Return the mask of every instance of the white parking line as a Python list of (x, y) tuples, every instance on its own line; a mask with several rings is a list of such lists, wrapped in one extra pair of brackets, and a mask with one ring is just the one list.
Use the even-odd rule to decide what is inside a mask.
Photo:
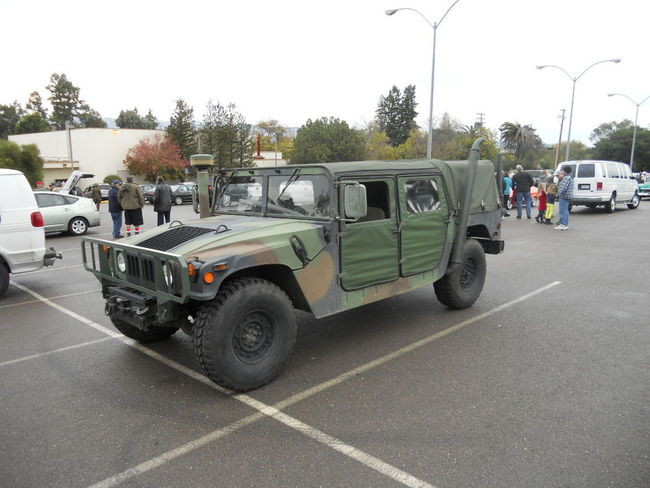
[[(260, 412), (211, 433), (93, 485), (92, 488), (115, 486), (129, 479), (160, 466), (241, 428), (263, 417), (270, 417), (351, 458), (372, 469), (389, 477), (408, 487), (433, 488), (433, 486), (397, 468), (306, 424), (295, 418), (283, 413), (279, 410), (304, 399), (353, 377), (360, 372), (367, 371), (450, 334), (478, 321), (484, 319), (560, 284), (556, 281), (446, 329), (440, 332), (427, 337), (345, 373), (335, 378), (286, 399), (273, 406), (267, 405), (247, 395), (242, 394), (231, 397)], [(211, 382), (207, 377), (168, 358), (138, 343), (89, 320), (82, 316), (45, 298), (21, 285), (16, 286), (56, 309), (112, 337), (119, 338), (126, 344), (138, 350), (176, 370), (196, 380), (228, 395), (234, 393)]]
[(58, 353), (91, 345), (114, 339), (115, 338), (109, 337), (105, 337), (100, 339), (99, 339), (57, 349), (46, 352), (23, 357), (16, 359), (3, 362), (0, 363), (0, 367), (18, 363), (25, 361), (44, 357)]
[[(88, 290), (81, 292), (73, 293), (51, 297), (48, 299), (53, 300), (70, 297), (77, 296), (85, 294), (94, 293), (101, 291), (100, 289), (94, 289), (92, 290)], [(29, 300), (21, 302), (13, 303), (4, 305), (0, 305), (0, 309), (8, 308), (23, 305), (42, 302), (40, 299), (32, 299), (34, 300)], [(16, 284), (12, 280), (11, 284)]]

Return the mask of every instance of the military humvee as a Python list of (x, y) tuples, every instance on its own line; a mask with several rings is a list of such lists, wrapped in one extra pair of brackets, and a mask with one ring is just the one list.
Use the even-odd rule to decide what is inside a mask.
[(295, 308), (320, 318), (432, 284), (439, 301), (455, 310), (471, 306), (482, 292), (486, 270), (485, 253), (499, 254), (505, 244), (500, 240), (501, 210), (492, 162), (478, 160), (477, 150), (473, 161), (446, 162), (434, 160), (370, 161), (231, 170), (215, 184), (211, 217), (185, 222), (175, 221), (137, 236), (116, 241), (83, 237), (83, 265), (99, 279), (106, 302), (105, 311), (117, 329), (128, 337), (144, 342), (166, 339), (180, 329), (192, 336), (196, 358), (205, 374), (218, 384), (235, 391), (250, 390), (272, 381), (292, 351), (296, 335)]

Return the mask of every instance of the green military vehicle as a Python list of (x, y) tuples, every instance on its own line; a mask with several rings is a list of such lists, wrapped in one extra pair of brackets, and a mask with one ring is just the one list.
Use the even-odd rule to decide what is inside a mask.
[(501, 206), (492, 162), (478, 160), (478, 149), (474, 147), (469, 161), (445, 162), (437, 160), (370, 161), (231, 170), (222, 175), (215, 186), (210, 217), (186, 222), (176, 221), (119, 242), (85, 237), (82, 244), (84, 266), (99, 279), (106, 302), (105, 311), (118, 331), (140, 342), (163, 340), (181, 329), (192, 336), (195, 354), (204, 373), (216, 383), (234, 391), (247, 391), (272, 381), (290, 355), (296, 339), (295, 308), (320, 318), (433, 284), (437, 298), (449, 308), (459, 309), (471, 306), (482, 292), (486, 270), (485, 253), (499, 254), (504, 248), (500, 238)]

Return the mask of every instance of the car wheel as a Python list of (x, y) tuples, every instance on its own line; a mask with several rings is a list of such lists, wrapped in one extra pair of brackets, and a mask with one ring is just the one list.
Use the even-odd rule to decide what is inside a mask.
[(214, 382), (233, 391), (247, 391), (263, 385), (275, 378), (291, 353), (296, 340), (296, 323), (292, 304), (288, 296), (276, 285), (264, 280), (255, 278), (243, 278), (234, 280), (224, 285), (213, 301), (200, 308), (193, 326), (193, 341), (196, 358), (203, 372)]
[(177, 196), (176, 198), (175, 196), (174, 203), (177, 205), (182, 205), (183, 201), (183, 198), (181, 196)]
[(142, 330), (115, 317), (113, 313), (109, 313), (109, 318), (117, 330), (129, 338), (142, 342), (153, 342), (166, 339), (175, 333), (179, 328), (170, 327), (152, 326), (147, 330)]
[(9, 285), (9, 271), (7, 266), (2, 262), (0, 262), (0, 297), (2, 297), (7, 290)]
[(630, 203), (627, 204), (628, 209), (637, 209), (640, 203), (640, 198), (636, 192), (633, 197), (630, 202)]
[(454, 309), (461, 309), (469, 307), (476, 301), (480, 294), (484, 284), (486, 273), (486, 262), (484, 250), (480, 243), (474, 239), (468, 239), (464, 245), (464, 251), (463, 262), (452, 272), (434, 283), (434, 287), (435, 293), (439, 301), (448, 307)]
[(74, 217), (69, 223), (68, 228), (68, 232), (73, 235), (83, 235), (87, 232), (88, 228), (88, 224), (87, 220), (82, 217)]
[(610, 199), (606, 206), (606, 209), (608, 213), (614, 213), (616, 208), (616, 199), (614, 194), (613, 194)]

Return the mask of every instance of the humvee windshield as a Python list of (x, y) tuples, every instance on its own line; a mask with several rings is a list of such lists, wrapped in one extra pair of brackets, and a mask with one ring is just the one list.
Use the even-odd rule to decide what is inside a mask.
[(330, 182), (326, 175), (318, 174), (300, 174), (295, 172), (290, 175), (250, 176), (235, 176), (231, 178), (227, 185), (218, 192), (220, 196), (215, 203), (214, 211), (220, 213), (227, 213), (264, 215), (268, 217), (323, 219), (329, 219), (331, 213), (330, 196)]

